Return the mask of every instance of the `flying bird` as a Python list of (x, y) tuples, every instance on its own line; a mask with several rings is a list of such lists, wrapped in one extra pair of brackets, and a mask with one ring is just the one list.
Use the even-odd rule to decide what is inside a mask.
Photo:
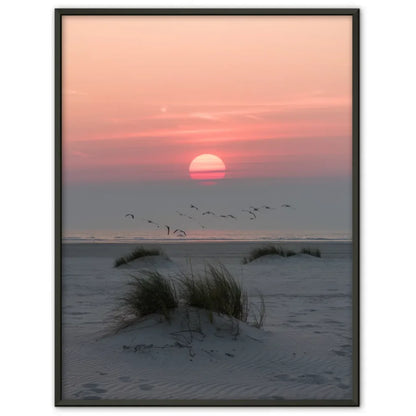
[(214, 212), (210, 211), (206, 211), (201, 214), (203, 215), (214, 215), (215, 217), (216, 214)]
[(194, 210), (198, 210), (200, 209), (196, 206), (192, 204), (191, 203), (190, 208), (196, 209)]
[(194, 218), (190, 216), (179, 211), (176, 211), (179, 215), (187, 218), (193, 220), (191, 219), (195, 219)]
[(173, 233), (174, 234), (179, 233), (178, 236), (185, 236), (187, 235), (185, 231), (180, 229), (176, 229)]
[(251, 206), (249, 208), (253, 211), (258, 211), (261, 209), (256, 207)]
[(134, 217), (135, 218), (133, 214), (129, 213), (124, 216), (126, 217), (130, 216), (134, 221)]
[(194, 219), (193, 220), (194, 222), (198, 224), (201, 228), (202, 229), (206, 229), (206, 226), (202, 224), (198, 221)]
[(160, 225), (155, 222), (151, 220), (145, 219), (145, 221), (146, 221), (150, 224), (156, 225), (158, 229), (159, 227), (160, 229)]
[(231, 218), (235, 219), (237, 218), (233, 215), (229, 214), (225, 215), (224, 213), (224, 215), (220, 215), (221, 218)]
[(274, 210), (275, 208), (265, 205), (264, 205), (260, 208), (263, 208), (269, 210)]
[(256, 214), (253, 212), (249, 210), (242, 210), (242, 212), (247, 212), (253, 216), (250, 218), (252, 220), (256, 218), (257, 218)]
[(295, 209), (292, 205), (288, 204), (282, 204), (281, 207)]

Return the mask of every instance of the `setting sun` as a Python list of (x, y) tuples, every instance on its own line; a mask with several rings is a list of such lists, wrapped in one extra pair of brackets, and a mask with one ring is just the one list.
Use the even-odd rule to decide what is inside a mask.
[(215, 180), (224, 178), (226, 169), (226, 167), (222, 159), (217, 156), (210, 154), (203, 154), (194, 158), (191, 163), (189, 167), (189, 172), (192, 179), (197, 180)]

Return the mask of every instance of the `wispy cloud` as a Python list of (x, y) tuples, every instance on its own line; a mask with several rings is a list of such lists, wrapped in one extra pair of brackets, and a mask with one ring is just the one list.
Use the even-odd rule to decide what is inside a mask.
[(69, 152), (70, 155), (74, 157), (85, 158), (87, 158), (89, 155), (87, 153), (75, 150), (73, 150)]
[(87, 94), (88, 93), (77, 90), (70, 89), (67, 89), (63, 90), (63, 92), (64, 95), (73, 96), (86, 96)]

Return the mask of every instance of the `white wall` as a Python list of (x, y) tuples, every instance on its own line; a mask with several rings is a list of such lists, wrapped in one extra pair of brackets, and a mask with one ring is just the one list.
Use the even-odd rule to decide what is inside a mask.
[[(195, 409), (122, 409), (118, 408), (72, 409), (57, 409), (53, 407), (53, 106), (53, 7), (62, 7), (218, 6), (319, 7), (361, 7), (361, 39), (362, 127), (361, 131), (362, 239), (361, 278), (362, 300), (362, 380), (362, 405), (360, 409), (256, 409), (261, 413), (297, 414), (349, 414), (353, 411), (368, 415), (409, 414), (414, 393), (415, 353), (414, 322), (415, 276), (413, 238), (415, 227), (413, 198), (414, 193), (415, 137), (414, 117), (416, 92), (414, 46), (416, 38), (415, 4), (413, 0), (344, 2), (338, 1), (294, 1), (283, 3), (275, 1), (250, 2), (241, 0), (223, 2), (159, 1), (90, 2), (10, 0), (1, 4), (0, 38), (1, 174), (1, 261), (0, 296), (1, 340), (0, 369), (2, 382), (0, 408), (6, 415), (29, 414), (107, 414), (132, 413), (180, 415), (193, 413)], [(200, 413), (232, 414), (247, 413), (254, 409), (221, 409), (201, 408)]]

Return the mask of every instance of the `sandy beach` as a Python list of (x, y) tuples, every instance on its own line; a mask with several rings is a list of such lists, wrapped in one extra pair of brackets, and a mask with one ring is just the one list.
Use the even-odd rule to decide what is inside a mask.
[[(271, 400), (314, 399), (352, 399), (352, 248), (350, 242), (325, 241), (319, 242), (286, 242), (279, 245), (299, 251), (303, 247), (320, 248), (322, 258), (301, 254), (292, 257), (266, 256), (244, 265), (241, 260), (253, 247), (262, 246), (265, 242), (194, 242), (146, 244), (146, 247), (160, 247), (169, 259), (158, 257), (137, 260), (131, 266), (113, 268), (114, 259), (131, 251), (137, 245), (127, 244), (63, 244), (63, 272), (62, 324), (63, 336), (62, 371), (63, 400), (144, 399), (256, 399)], [(169, 323), (154, 315), (116, 333), (112, 332), (113, 318), (131, 275), (142, 269), (155, 269), (173, 280), (179, 271), (202, 270), (207, 263), (223, 263), (248, 291), (250, 305), (255, 309), (259, 302), (259, 293), (263, 294), (266, 307), (265, 325), (259, 329), (248, 323), (236, 323), (228, 318), (215, 315), (212, 324), (205, 311), (179, 307)]]

